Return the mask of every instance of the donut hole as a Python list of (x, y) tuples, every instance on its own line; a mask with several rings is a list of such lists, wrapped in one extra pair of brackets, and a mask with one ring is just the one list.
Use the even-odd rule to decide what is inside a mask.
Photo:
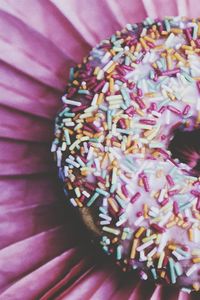
[(170, 150), (173, 159), (177, 159), (181, 162), (187, 164), (191, 169), (191, 175), (199, 177), (200, 175), (200, 128), (187, 130), (189, 129), (182, 126), (174, 131), (174, 133), (173, 137), (169, 143), (168, 149)]

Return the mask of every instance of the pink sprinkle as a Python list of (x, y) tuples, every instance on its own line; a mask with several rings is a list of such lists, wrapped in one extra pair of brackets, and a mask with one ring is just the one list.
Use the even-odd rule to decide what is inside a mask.
[(196, 83), (199, 91), (200, 93), (200, 81), (196, 81), (198, 82)]
[(150, 47), (148, 48), (154, 48), (155, 46), (153, 43), (149, 42), (145, 43)]
[(136, 192), (136, 193), (133, 197), (132, 195), (131, 202), (132, 204), (136, 202), (138, 200), (141, 195), (141, 193), (140, 192)]
[(167, 137), (167, 136), (163, 134), (162, 136), (161, 134), (161, 139), (162, 141), (166, 139)]
[(129, 85), (129, 89), (133, 89), (135, 87), (135, 83), (134, 82), (130, 82)]
[(78, 157), (85, 163), (87, 163), (87, 159), (81, 156)]
[(154, 223), (150, 225), (150, 227), (160, 233), (164, 233), (165, 232), (165, 228), (159, 226), (158, 224)]
[(200, 197), (200, 193), (199, 192), (195, 190), (191, 190), (191, 194), (195, 196), (196, 197)]
[(123, 65), (123, 68), (129, 71), (133, 71), (134, 69), (135, 68), (125, 65)]
[(175, 75), (180, 72), (180, 68), (174, 68), (176, 69), (164, 71), (160, 72), (161, 77), (162, 76), (166, 76)]
[(126, 71), (120, 66), (117, 66), (116, 69), (120, 75), (125, 76), (126, 75)]
[(173, 213), (176, 215), (178, 215), (179, 211), (179, 209), (178, 205), (176, 201), (174, 201), (173, 204)]
[(141, 97), (143, 94), (142, 90), (139, 88), (137, 88), (137, 93), (138, 97)]
[(184, 31), (185, 34), (188, 41), (189, 43), (192, 39), (191, 33), (189, 28), (186, 28)]
[(122, 129), (125, 129), (126, 127), (125, 120), (124, 119), (120, 119), (119, 122), (120, 125)]
[(141, 217), (143, 215), (141, 211), (137, 212), (136, 215), (137, 217)]
[(129, 194), (125, 184), (121, 186), (122, 193), (126, 196), (124, 197), (128, 197)]
[(135, 110), (133, 106), (128, 107), (125, 111), (125, 112), (128, 116), (133, 117), (133, 116), (135, 112)]
[(92, 123), (89, 124), (89, 125), (94, 131), (99, 132), (101, 131), (101, 128), (98, 127)]
[(166, 205), (169, 201), (169, 200), (170, 199), (166, 198), (160, 203), (162, 207)]
[(156, 121), (155, 120), (141, 119), (138, 121), (143, 124), (151, 125), (155, 125), (156, 123)]
[(95, 177), (97, 178), (97, 180), (103, 184), (107, 183), (105, 182), (107, 181), (100, 176)]
[(77, 89), (73, 87), (71, 88), (70, 88), (67, 94), (67, 96), (69, 99), (75, 94), (76, 90)]
[(95, 186), (91, 183), (85, 182), (84, 185), (85, 187), (92, 191), (96, 190), (95, 189)]
[(191, 106), (190, 105), (186, 105), (183, 111), (183, 115), (187, 115), (190, 110)]
[(158, 148), (157, 151), (161, 153), (165, 158), (169, 158), (169, 154), (164, 150), (160, 148)]
[(179, 193), (179, 190), (175, 189), (175, 190), (168, 191), (168, 194), (169, 196), (173, 196)]
[(82, 194), (80, 198), (79, 199), (80, 202), (83, 202), (85, 199), (85, 195)]
[(200, 210), (200, 196), (197, 201), (196, 208), (199, 212)]
[(103, 80), (97, 85), (96, 86), (94, 89), (95, 94), (96, 93), (102, 88), (103, 88), (104, 85), (106, 81), (104, 80)]
[(168, 105), (167, 108), (171, 111), (178, 115), (182, 115), (181, 111), (174, 107), (175, 106)]
[(74, 112), (83, 111), (86, 107), (87, 109), (87, 105), (83, 105), (76, 107), (72, 108), (72, 112)]
[(162, 114), (166, 109), (167, 107), (166, 106), (162, 106), (159, 110), (158, 112)]
[(163, 28), (163, 24), (161, 22), (158, 26), (160, 34), (161, 34), (164, 29)]
[(175, 184), (172, 177), (170, 177), (172, 176), (168, 174), (167, 176), (166, 174), (166, 178), (170, 186), (174, 186)]
[(137, 104), (139, 105), (140, 109), (145, 109), (146, 107), (145, 103), (143, 102), (141, 98), (137, 97), (134, 98), (134, 99)]
[(150, 191), (150, 188), (147, 176), (145, 174), (142, 178), (142, 179), (144, 186), (145, 191), (148, 192)]
[(195, 44), (196, 42), (197, 47), (200, 47), (200, 39), (196, 39)]
[(89, 127), (86, 125), (84, 125), (83, 128), (85, 130), (93, 133), (93, 130)]

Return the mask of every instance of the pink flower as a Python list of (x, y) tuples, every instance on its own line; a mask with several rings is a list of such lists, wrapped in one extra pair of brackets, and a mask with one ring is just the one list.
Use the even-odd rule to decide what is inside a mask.
[(192, 297), (175, 290), (163, 287), (157, 287), (120, 273), (102, 254), (95, 250), (75, 214), (74, 210), (65, 205), (61, 188), (58, 182), (55, 169), (49, 149), (53, 134), (53, 119), (61, 103), (59, 99), (65, 88), (69, 67), (81, 61), (82, 57), (88, 53), (89, 49), (103, 38), (108, 36), (126, 24), (140, 21), (147, 16), (160, 17), (167, 15), (187, 15), (195, 17), (200, 14), (200, 6), (198, 0), (176, 0), (172, 1), (158, 0), (64, 0), (0, 0), (0, 7), (0, 118), (0, 207), (0, 300), (58, 299), (86, 300), (91, 299), (152, 299), (192, 299)]

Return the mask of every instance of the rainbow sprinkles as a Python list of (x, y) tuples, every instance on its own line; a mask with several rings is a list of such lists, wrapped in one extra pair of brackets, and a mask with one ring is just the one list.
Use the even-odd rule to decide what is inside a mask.
[(55, 136), (52, 147), (67, 196), (72, 205), (79, 208), (86, 207), (91, 214), (98, 232), (99, 244), (107, 254), (111, 254), (124, 271), (135, 269), (143, 280), (150, 278), (159, 283), (178, 284), (184, 292), (199, 291), (200, 287), (200, 189), (199, 178), (191, 175), (189, 166), (173, 158), (168, 148), (174, 127), (187, 126), (199, 127), (200, 121), (200, 20), (177, 17), (169, 17), (162, 20), (153, 20), (148, 18), (141, 24), (127, 24), (123, 30), (102, 41), (80, 64), (70, 70), (70, 80), (67, 87), (66, 94), (62, 97), (63, 107), (56, 117)]

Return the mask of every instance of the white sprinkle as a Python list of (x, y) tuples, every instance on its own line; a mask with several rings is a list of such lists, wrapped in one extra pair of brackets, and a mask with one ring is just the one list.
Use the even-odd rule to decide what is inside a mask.
[(137, 226), (143, 222), (144, 218), (144, 216), (140, 216), (134, 223), (135, 226)]
[(160, 243), (158, 247), (158, 253), (161, 253), (165, 247), (167, 243), (168, 238), (166, 233), (163, 233), (161, 237), (161, 239)]
[(90, 147), (88, 152), (87, 159), (88, 161), (93, 157), (94, 149), (93, 147)]
[(99, 95), (97, 94), (95, 94), (91, 103), (91, 106), (96, 106), (96, 105), (98, 98)]
[(80, 106), (81, 104), (81, 102), (70, 100), (65, 97), (67, 96), (62, 96), (62, 100), (65, 104), (69, 104), (75, 106)]
[(166, 192), (166, 190), (167, 189), (163, 188), (160, 193), (159, 198), (158, 196), (158, 201), (160, 204), (163, 200)]
[(91, 196), (87, 191), (83, 191), (82, 193), (85, 197), (86, 195), (86, 198), (89, 198)]
[(99, 213), (99, 217), (104, 219), (108, 221), (111, 221), (113, 219), (109, 216), (101, 213), (100, 215)]
[(110, 83), (106, 82), (103, 87), (102, 89), (102, 93), (106, 93), (107, 92), (109, 87), (109, 84)]
[(57, 145), (54, 143), (52, 143), (51, 148), (51, 152), (55, 152), (57, 148)]
[(57, 167), (61, 167), (62, 153), (60, 148), (58, 148), (56, 152), (57, 158)]
[(172, 216), (172, 212), (170, 211), (165, 215), (163, 216), (161, 221), (159, 222), (159, 226), (162, 226), (167, 223), (168, 219)]
[(111, 60), (104, 66), (103, 71), (107, 71), (112, 65), (113, 64), (113, 60)]
[(197, 270), (197, 265), (195, 264), (191, 266), (186, 272), (187, 277), (188, 277)]
[(147, 254), (147, 258), (151, 258), (153, 255), (154, 257), (154, 255), (157, 251), (157, 247), (155, 247)]
[(74, 198), (70, 198), (70, 201), (74, 207), (77, 207), (77, 204)]
[(154, 242), (155, 241), (151, 240), (147, 242), (138, 247), (137, 250), (139, 252), (145, 249), (154, 243)]
[(165, 46), (168, 48), (171, 47), (172, 43), (173, 45), (173, 41), (175, 37), (175, 36), (172, 32), (168, 37), (165, 42)]
[(102, 63), (106, 63), (109, 59), (111, 56), (110, 52), (106, 52), (104, 56), (102, 57), (101, 61)]

